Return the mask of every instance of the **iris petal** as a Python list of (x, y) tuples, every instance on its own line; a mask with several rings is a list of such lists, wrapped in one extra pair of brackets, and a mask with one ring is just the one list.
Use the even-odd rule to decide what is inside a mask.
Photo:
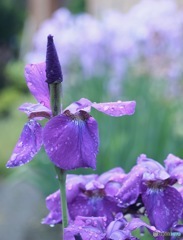
[(115, 102), (101, 103), (93, 103), (92, 106), (93, 107), (99, 111), (100, 111), (108, 115), (112, 116), (117, 117), (125, 115), (130, 115), (134, 114), (135, 110), (136, 102), (134, 101), (127, 101), (125, 102), (119, 101)]
[(38, 64), (32, 64), (26, 65), (25, 70), (25, 76), (27, 84), (28, 87), (33, 96), (35, 97), (38, 102), (49, 108), (50, 108), (49, 92), (48, 85), (45, 81), (46, 80), (45, 63), (40, 63)]
[(165, 231), (169, 231), (172, 226), (176, 223), (181, 216), (183, 208), (183, 202), (182, 198), (180, 194), (175, 188), (168, 186), (166, 188), (162, 189), (155, 189), (147, 188), (146, 192), (142, 194), (142, 198), (151, 224), (157, 228), (158, 230)]
[(27, 123), (26, 123), (24, 127), (20, 137), (14, 149), (13, 153), (10, 158), (10, 159), (7, 163), (6, 167), (12, 168), (14, 167), (23, 165), (31, 161), (35, 154), (40, 150), (42, 143), (42, 129), (41, 125), (34, 120), (31, 120)]
[(41, 104), (23, 103), (25, 104), (22, 104), (19, 108), (19, 110), (27, 114), (29, 118), (50, 118), (52, 113), (50, 109), (46, 107)]
[(90, 167), (94, 169), (96, 168), (96, 156), (98, 152), (99, 137), (98, 136), (98, 128), (96, 120), (83, 111), (77, 115), (72, 115), (68, 110), (67, 113), (62, 114), (51, 119), (46, 125), (43, 131), (43, 140), (46, 152), (50, 158), (53, 163), (57, 166), (63, 169), (68, 170), (77, 168), (82, 167)]

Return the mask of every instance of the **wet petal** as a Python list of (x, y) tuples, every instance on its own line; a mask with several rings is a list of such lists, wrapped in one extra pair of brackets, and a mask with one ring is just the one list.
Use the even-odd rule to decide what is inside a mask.
[(53, 225), (61, 222), (62, 218), (61, 212), (60, 197), (60, 190), (59, 190), (54, 193), (50, 195), (46, 198), (46, 204), (48, 211), (49, 209), (49, 214), (42, 220), (42, 224), (44, 224)]
[(23, 103), (25, 104), (22, 104), (19, 108), (19, 110), (27, 114), (29, 118), (33, 118), (41, 120), (41, 119), (46, 118), (50, 118), (52, 113), (50, 109), (46, 107), (41, 104)]
[(97, 217), (82, 217), (78, 216), (74, 222), (74, 223), (69, 225), (64, 231), (64, 240), (75, 240), (74, 235), (76, 235), (80, 234), (83, 240), (103, 240), (105, 236), (104, 227), (105, 229), (105, 218)]
[(142, 168), (139, 166), (135, 166), (124, 178), (122, 184), (120, 185), (122, 185), (117, 194), (116, 193), (116, 198), (118, 201), (118, 205), (122, 207), (127, 207), (130, 205), (135, 203), (138, 198), (140, 193), (141, 193), (141, 184), (144, 171), (144, 168)]
[(25, 76), (27, 84), (28, 87), (33, 96), (35, 97), (38, 102), (49, 108), (50, 108), (49, 92), (48, 85), (45, 81), (46, 80), (46, 76), (45, 67), (46, 67), (45, 63), (41, 63), (37, 64), (32, 64), (26, 65), (25, 70)]
[(180, 193), (174, 188), (169, 186), (164, 189), (160, 188), (162, 189), (147, 188), (146, 192), (142, 194), (142, 199), (146, 209), (151, 225), (155, 226), (158, 230), (163, 231), (169, 231), (172, 226), (180, 219), (183, 209), (183, 200)]
[(98, 136), (98, 128), (97, 123), (94, 118), (85, 112), (81, 110), (77, 115), (73, 115), (68, 111), (65, 113), (55, 117), (50, 120), (46, 125), (43, 132), (43, 138), (45, 149), (52, 162), (57, 166), (61, 168), (66, 170), (78, 168), (83, 167), (90, 167), (94, 169), (96, 168), (96, 156), (98, 152), (99, 137)]
[(130, 115), (134, 114), (135, 110), (136, 102), (134, 101), (127, 101), (125, 102), (120, 101), (116, 102), (100, 103), (93, 103), (92, 106), (93, 107), (99, 111), (100, 111), (108, 115), (112, 116), (117, 117), (125, 115)]
[(125, 227), (125, 229), (127, 229), (131, 231), (135, 231), (134, 230), (139, 228), (141, 227), (145, 227), (150, 230), (151, 234), (153, 232), (160, 232), (153, 226), (149, 225), (141, 220), (142, 219), (137, 218), (133, 218), (130, 222), (129, 221)]
[(12, 167), (20, 166), (25, 164), (32, 160), (32, 159), (35, 155), (40, 149), (42, 144), (42, 129), (41, 125), (34, 120), (31, 120), (27, 123), (26, 123), (24, 127), (20, 137), (14, 149), (9, 161), (8, 161), (6, 166), (9, 168), (9, 167), (13, 168)]
[(156, 161), (152, 159), (148, 158), (147, 157), (145, 154), (142, 154), (138, 157), (137, 162), (137, 166), (141, 166), (139, 167), (144, 168), (144, 172), (143, 179), (145, 181), (155, 181), (160, 180), (158, 181), (163, 181), (170, 178), (170, 176), (166, 171), (164, 167), (159, 163)]
[(90, 112), (91, 111), (91, 107), (92, 103), (91, 101), (85, 98), (81, 98), (81, 99), (69, 105), (65, 110), (69, 110), (70, 112), (74, 114), (75, 113), (79, 111), (79, 110), (83, 110), (87, 112)]
[(178, 157), (174, 156), (176, 155), (170, 154), (169, 154), (165, 161), (164, 160), (167, 171), (171, 176), (173, 178), (177, 180), (179, 184), (183, 185), (183, 160)]

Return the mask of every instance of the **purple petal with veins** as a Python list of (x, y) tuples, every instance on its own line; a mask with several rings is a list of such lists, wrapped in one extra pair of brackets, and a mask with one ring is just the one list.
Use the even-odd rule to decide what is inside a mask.
[(41, 104), (23, 103), (25, 104), (22, 104), (19, 108), (19, 110), (27, 114), (29, 118), (35, 118), (40, 120), (44, 118), (50, 118), (52, 113), (50, 109), (46, 107)]
[(28, 87), (33, 96), (35, 97), (38, 102), (47, 107), (50, 108), (49, 92), (48, 85), (45, 81), (46, 80), (45, 63), (40, 63), (38, 64), (34, 64), (26, 65), (25, 70), (25, 76), (27, 84)]
[(127, 101), (125, 102), (119, 101), (115, 102), (101, 103), (93, 103), (92, 106), (93, 107), (99, 111), (100, 111), (108, 115), (112, 116), (117, 117), (125, 115), (130, 115), (134, 114), (136, 105), (136, 102), (134, 101)]
[(41, 125), (34, 120), (31, 120), (27, 123), (26, 123), (24, 127), (20, 137), (15, 147), (12, 155), (11, 156), (9, 161), (8, 161), (6, 166), (7, 168), (11, 168), (23, 165), (27, 163), (32, 160), (32, 159), (35, 155), (40, 149), (42, 144), (42, 129)]
[(81, 111), (76, 114), (71, 114), (68, 109), (62, 114), (51, 119), (46, 125), (43, 131), (43, 140), (46, 151), (52, 162), (57, 166), (61, 168), (66, 170), (73, 169), (81, 167), (90, 167), (94, 169), (96, 168), (96, 156), (98, 152), (99, 139), (98, 134), (98, 128), (96, 120), (87, 113), (83, 111)]
[(165, 187), (167, 188), (147, 188), (146, 192), (142, 192), (142, 199), (146, 209), (148, 217), (150, 221), (151, 225), (155, 226), (158, 230), (163, 231), (169, 231), (172, 226), (179, 220), (182, 214), (183, 210), (183, 200), (180, 193), (174, 188), (169, 186)]

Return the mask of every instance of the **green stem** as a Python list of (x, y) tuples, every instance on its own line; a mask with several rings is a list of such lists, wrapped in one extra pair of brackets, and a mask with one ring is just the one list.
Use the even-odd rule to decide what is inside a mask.
[(60, 192), (61, 203), (62, 219), (62, 224), (63, 234), (64, 232), (64, 227), (65, 229), (68, 225), (67, 210), (66, 190), (66, 171), (55, 166), (55, 169), (57, 173), (58, 177)]
[(61, 83), (52, 83), (54, 84), (49, 84), (50, 91), (51, 105), (52, 112), (53, 116), (55, 116), (61, 113)]

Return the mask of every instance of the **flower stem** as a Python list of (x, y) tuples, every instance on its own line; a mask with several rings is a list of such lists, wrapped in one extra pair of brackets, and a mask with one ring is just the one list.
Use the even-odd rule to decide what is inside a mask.
[(55, 169), (58, 177), (60, 192), (61, 205), (62, 219), (62, 228), (64, 234), (64, 228), (66, 228), (68, 224), (67, 212), (67, 208), (66, 191), (66, 171), (55, 166)]
[(53, 116), (55, 116), (61, 113), (61, 83), (52, 83), (54, 84), (49, 84), (50, 91), (51, 105), (52, 112)]

